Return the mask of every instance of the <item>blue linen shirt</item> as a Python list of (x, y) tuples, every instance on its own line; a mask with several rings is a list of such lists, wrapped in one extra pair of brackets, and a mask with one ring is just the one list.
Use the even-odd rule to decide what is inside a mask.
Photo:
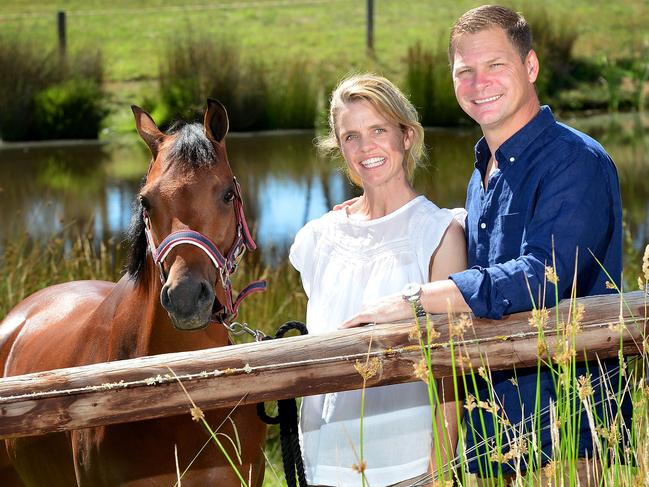
[[(495, 155), (499, 168), (490, 176), (486, 191), (482, 183), (491, 153), (484, 137), (477, 144), (475, 150), (475, 168), (468, 186), (466, 205), (467, 212), (466, 231), (469, 269), (451, 276), (475, 316), (500, 319), (503, 315), (532, 309), (532, 296), (539, 307), (545, 279), (545, 266), (553, 266), (559, 278), (559, 299), (569, 298), (577, 262), (577, 297), (607, 293), (605, 272), (594, 259), (594, 254), (618, 285), (622, 269), (622, 213), (618, 177), (613, 162), (599, 143), (582, 133), (556, 121), (549, 107), (545, 106), (528, 124), (499, 147)], [(546, 293), (546, 306), (554, 306), (554, 290)]]
[[(605, 269), (619, 286), (622, 267), (622, 209), (617, 172), (611, 159), (599, 143), (585, 134), (556, 121), (549, 107), (544, 106), (532, 120), (498, 148), (495, 155), (499, 167), (492, 173), (485, 190), (483, 181), (491, 153), (484, 137), (475, 145), (475, 168), (468, 186), (466, 208), (468, 213), (465, 228), (468, 245), (468, 269), (450, 276), (476, 316), (498, 319), (506, 314), (533, 309), (533, 303), (550, 307), (556, 305), (554, 287), (545, 281), (545, 266), (553, 266), (559, 279), (557, 284), (559, 299), (569, 298), (576, 269), (576, 296), (584, 296), (609, 293)], [(538, 379), (542, 409), (556, 396), (551, 374), (548, 369), (531, 368), (492, 373), (492, 389), (511, 424), (527, 421), (535, 409)], [(494, 428), (490, 415), (476, 407), (468, 416), (467, 449), (478, 444), (483, 459), (469, 458), (469, 470), (487, 476), (489, 452), (480, 446), (484, 433), (493, 440)], [(592, 442), (586, 418), (582, 413), (580, 432), (580, 455), (591, 448)], [(541, 420), (542, 433), (540, 437), (544, 453), (551, 455), (549, 414)], [(466, 391), (484, 400), (491, 398), (485, 381), (480, 381), (478, 391)], [(589, 363), (593, 382), (598, 379), (598, 363)], [(604, 366), (615, 372), (617, 360), (605, 361)], [(585, 365), (577, 366), (577, 376), (586, 374)], [(488, 416), (483, 431), (479, 415)], [(503, 472), (512, 472), (511, 465), (502, 465)], [(493, 463), (494, 473), (501, 467)], [(541, 303), (545, 285), (545, 303)], [(602, 263), (602, 269), (593, 256)]]

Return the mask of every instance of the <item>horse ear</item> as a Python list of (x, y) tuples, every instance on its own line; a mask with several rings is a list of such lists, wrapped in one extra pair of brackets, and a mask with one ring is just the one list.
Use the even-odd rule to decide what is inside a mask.
[(135, 118), (136, 127), (139, 134), (151, 150), (153, 157), (157, 157), (160, 143), (164, 135), (159, 129), (149, 114), (138, 106), (132, 105), (131, 108)]
[(227, 112), (225, 106), (217, 100), (208, 98), (207, 102), (208, 106), (204, 118), (204, 127), (207, 135), (213, 140), (218, 143), (222, 142), (229, 129), (229, 121)]

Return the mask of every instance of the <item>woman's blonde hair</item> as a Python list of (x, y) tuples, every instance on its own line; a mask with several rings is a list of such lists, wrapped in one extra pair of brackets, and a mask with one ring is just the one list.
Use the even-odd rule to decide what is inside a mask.
[[(397, 124), (403, 130), (408, 128), (413, 130), (413, 137), (411, 147), (404, 153), (404, 165), (408, 179), (411, 183), (415, 169), (419, 165), (424, 153), (424, 132), (419, 120), (418, 113), (412, 104), (400, 90), (386, 78), (370, 73), (349, 76), (341, 81), (331, 95), (329, 114), (329, 133), (317, 140), (317, 147), (322, 154), (341, 156), (340, 143), (336, 124), (338, 115), (347, 103), (358, 101), (367, 101), (385, 118)], [(358, 176), (345, 165), (345, 169), (350, 180), (361, 188), (361, 182)]]

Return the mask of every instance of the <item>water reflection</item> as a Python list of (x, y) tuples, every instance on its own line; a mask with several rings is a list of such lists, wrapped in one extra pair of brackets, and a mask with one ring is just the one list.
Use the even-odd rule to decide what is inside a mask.
[[(306, 186), (271, 175), (263, 183), (257, 200), (258, 210), (257, 237), (260, 242), (281, 247), (285, 246), (288, 238), (292, 238), (299, 229), (307, 222), (322, 215), (331, 207), (332, 202), (339, 202), (344, 200), (346, 196), (345, 186), (346, 182), (339, 172), (326, 176), (324, 180), (317, 176), (312, 176), (306, 181)], [(263, 209), (258, 207), (263, 204)]]
[[(132, 201), (147, 167), (149, 156), (145, 145), (134, 137), (128, 141), (110, 145), (92, 144), (68, 146), (32, 146), (1, 148), (0, 154), (0, 247), (4, 240), (27, 232), (31, 238), (43, 241), (67, 229), (93, 233), (98, 240), (121, 239), (129, 224)], [(232, 135), (228, 138), (228, 151), (233, 169), (241, 183), (246, 201), (246, 211), (265, 261), (272, 264), (277, 257), (284, 255), (296, 232), (305, 222), (323, 214), (335, 203), (353, 196), (356, 192), (334, 162), (317, 159), (313, 146), (313, 133), (290, 133), (252, 136)], [(615, 159), (619, 171), (629, 240), (627, 247), (627, 261), (634, 259), (649, 239), (649, 120), (632, 116), (620, 116), (569, 121), (599, 139)], [(433, 130), (426, 133), (426, 143), (430, 150), (430, 162), (416, 173), (416, 188), (440, 206), (453, 207), (463, 206), (467, 181), (472, 170), (472, 148), (479, 134), (476, 130), (459, 131)]]

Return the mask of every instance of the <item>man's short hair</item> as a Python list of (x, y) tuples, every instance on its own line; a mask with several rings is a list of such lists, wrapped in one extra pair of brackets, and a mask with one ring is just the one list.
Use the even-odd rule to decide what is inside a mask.
[(484, 5), (465, 12), (456, 22), (451, 31), (448, 50), (449, 60), (452, 67), (454, 59), (455, 47), (457, 39), (464, 34), (472, 34), (493, 28), (500, 28), (504, 30), (512, 44), (520, 54), (523, 62), (532, 48), (532, 35), (528, 23), (522, 15), (507, 8), (495, 5)]

